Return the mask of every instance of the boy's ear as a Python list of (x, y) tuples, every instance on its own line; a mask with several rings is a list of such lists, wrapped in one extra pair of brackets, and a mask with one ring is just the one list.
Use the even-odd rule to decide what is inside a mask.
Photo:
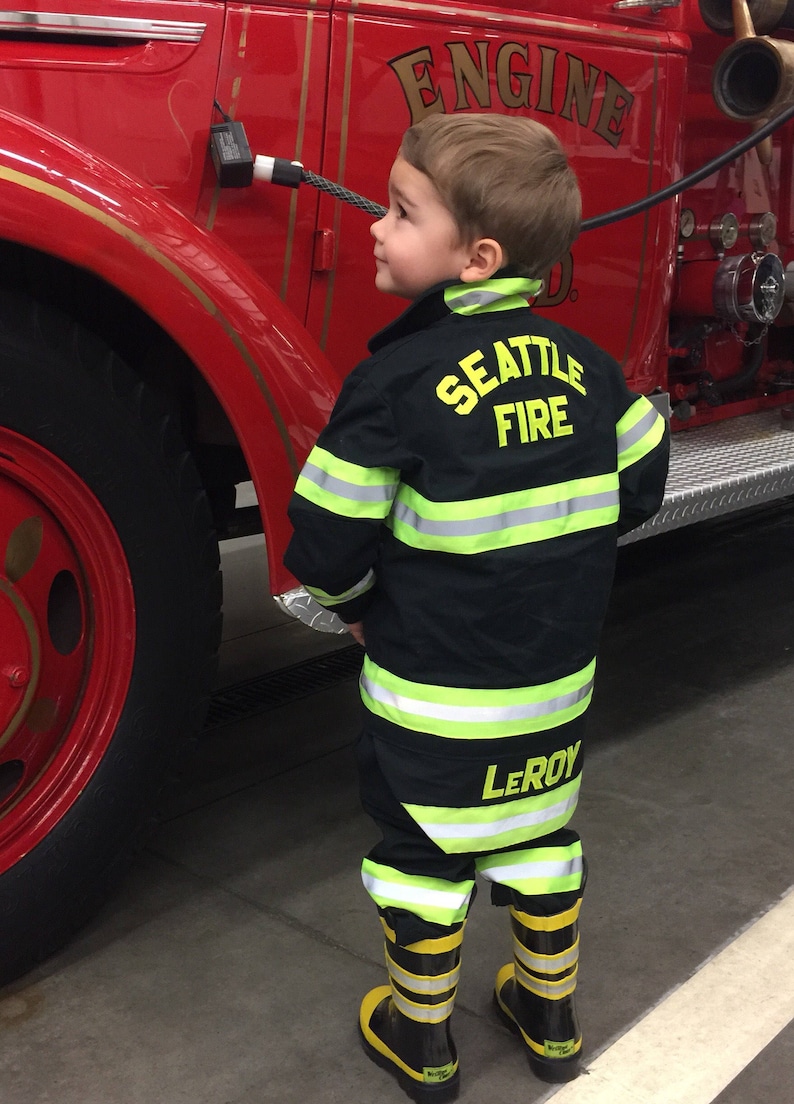
[(474, 282), (488, 279), (499, 269), (507, 263), (506, 255), (502, 247), (495, 239), (487, 238), (482, 238), (474, 241), (470, 248), (470, 257), (468, 262), (461, 272), (459, 277), (462, 282)]

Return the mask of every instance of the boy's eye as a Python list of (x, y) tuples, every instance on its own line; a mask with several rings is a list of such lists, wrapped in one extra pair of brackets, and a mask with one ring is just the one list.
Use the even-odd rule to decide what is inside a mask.
[(397, 204), (397, 208), (398, 218), (402, 219), (407, 217), (407, 213), (405, 209), (399, 204)]

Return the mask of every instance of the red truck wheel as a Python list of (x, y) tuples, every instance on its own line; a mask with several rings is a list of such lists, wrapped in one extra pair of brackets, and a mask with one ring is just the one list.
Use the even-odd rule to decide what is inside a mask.
[(219, 641), (220, 582), (217, 548), (206, 502), (192, 462), (163, 405), (93, 336), (33, 303), (4, 295), (0, 300), (0, 632), (0, 983), (11, 981), (64, 943), (102, 902), (154, 818), (157, 802), (201, 722)]

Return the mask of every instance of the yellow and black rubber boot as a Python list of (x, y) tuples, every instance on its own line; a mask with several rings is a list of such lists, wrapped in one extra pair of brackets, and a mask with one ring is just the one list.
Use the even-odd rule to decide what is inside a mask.
[(459, 1088), (458, 1058), (450, 1032), (450, 1023), (459, 975), (460, 949), (463, 937), (463, 925), (459, 925), (450, 935), (424, 939), (404, 947), (397, 945), (394, 931), (381, 916), (385, 934), (386, 961), (390, 984), (375, 988), (364, 997), (360, 1011), (360, 1029), (365, 1052), (374, 1062), (394, 1075), (402, 1088), (418, 1104), (442, 1104), (457, 1099)]
[[(570, 1081), (578, 1076), (582, 1039), (575, 1008), (574, 996), (577, 979), (579, 948), (578, 919), (581, 902), (580, 896), (571, 907), (554, 915), (535, 915), (514, 905), (509, 907), (513, 939), (514, 960), (498, 972), (495, 988), (495, 1003), (501, 1017), (513, 1031), (519, 1033), (527, 1047), (530, 1066), (537, 1077), (546, 1082), (557, 1083)], [(532, 898), (524, 898), (525, 906), (531, 907)]]

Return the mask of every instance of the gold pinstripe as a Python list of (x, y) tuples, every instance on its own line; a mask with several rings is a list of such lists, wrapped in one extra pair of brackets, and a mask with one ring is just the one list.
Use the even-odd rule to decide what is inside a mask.
[[(651, 213), (650, 207), (644, 212), (641, 248), (633, 309), (628, 329), (625, 347), (620, 363), (624, 366), (629, 355), (638, 317), (648, 243), (648, 231)], [(651, 121), (650, 125), (648, 165), (647, 194), (651, 194), (653, 190), (653, 180), (655, 141), (655, 128), (657, 117), (657, 95), (659, 83), (659, 71), (658, 57), (654, 54), (653, 63), (653, 74), (652, 95), (650, 117)]]
[[(347, 17), (347, 29), (340, 140), (340, 147), (336, 180), (341, 185), (344, 181), (349, 125), (354, 35), (355, 10), (357, 6), (354, 2), (350, 13)], [(324, 314), (319, 346), (325, 350), (327, 342), (331, 316), (335, 282), (335, 268), (329, 275)], [(343, 203), (337, 199), (333, 230), (336, 240), (339, 241)]]
[[(487, 26), (503, 22), (515, 26), (526, 26), (538, 31), (555, 31), (573, 38), (598, 40), (623, 45), (630, 43), (639, 46), (654, 47), (658, 49), (669, 48), (669, 41), (666, 35), (658, 36), (649, 31), (633, 33), (624, 27), (609, 28), (601, 25), (586, 24), (574, 25), (542, 16), (522, 16), (512, 9), (503, 13), (472, 7), (461, 6), (454, 8), (444, 8), (443, 14), (457, 25), (464, 25), (473, 20), (484, 21)], [(366, 0), (366, 8), (371, 9), (382, 8), (396, 11), (403, 15), (415, 14), (427, 18), (428, 12), (435, 15), (435, 10), (426, 3), (412, 2), (408, 0)]]
[[(305, 136), (310, 69), (314, 26), (314, 11), (308, 10), (306, 17), (306, 30), (301, 81), (301, 89), (294, 156), (294, 160), (301, 160), (303, 145)], [(282, 300), (286, 299), (294, 244), (295, 228), (297, 219), (298, 189), (293, 189), (290, 199), (284, 262), (280, 293)], [(310, 0), (310, 9), (315, 8), (317, 0)]]

